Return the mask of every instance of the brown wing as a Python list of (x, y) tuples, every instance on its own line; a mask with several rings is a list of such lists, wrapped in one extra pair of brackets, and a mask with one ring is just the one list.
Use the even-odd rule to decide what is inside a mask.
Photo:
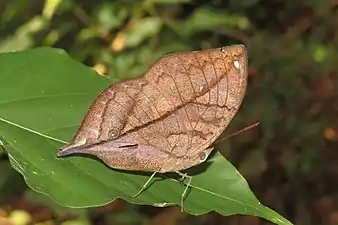
[[(200, 152), (205, 150), (224, 130), (238, 110), (245, 94), (247, 79), (247, 59), (245, 47), (240, 45), (221, 48), (168, 55), (160, 60), (141, 78), (114, 84), (104, 91), (93, 103), (72, 143), (64, 148), (110, 140), (152, 146), (168, 157), (168, 163), (158, 162), (162, 172), (185, 169), (197, 164), (202, 161), (199, 156)], [(207, 150), (206, 157), (211, 153)]]

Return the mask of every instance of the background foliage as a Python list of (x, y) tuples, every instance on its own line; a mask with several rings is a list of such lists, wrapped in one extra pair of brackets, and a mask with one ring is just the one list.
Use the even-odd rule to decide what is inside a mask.
[[(296, 1), (276, 0), (213, 0), (209, 1), (179, 0), (144, 0), (140, 1), (122, 0), (111, 1), (105, 0), (48, 0), (44, 1), (4, 0), (0, 2), (0, 51), (4, 52), (42, 46), (51, 46), (65, 49), (73, 58), (93, 67), (101, 74), (108, 74), (114, 82), (139, 76), (160, 57), (167, 53), (179, 51), (218, 47), (235, 43), (245, 43), (249, 52), (249, 85), (247, 94), (240, 112), (227, 130), (228, 134), (258, 120), (262, 123), (260, 127), (218, 144), (223, 153), (239, 170), (248, 181), (255, 194), (262, 202), (288, 218), (296, 224), (338, 224), (338, 181), (337, 152), (338, 130), (337, 122), (338, 96), (336, 89), (338, 82), (338, 2), (334, 0), (329, 1), (303, 0)], [(87, 224), (91, 221), (96, 224), (133, 224), (142, 220), (145, 224), (192, 224), (260, 224), (268, 223), (253, 217), (233, 216), (225, 218), (212, 213), (197, 217), (181, 214), (177, 208), (158, 209), (150, 207), (130, 205), (121, 201), (107, 206), (89, 210), (71, 210), (56, 206), (43, 197), (32, 192), (27, 188), (21, 176), (11, 169), (6, 155), (0, 151), (0, 216), (8, 214), (12, 217), (43, 222), (76, 220), (80, 224)]]

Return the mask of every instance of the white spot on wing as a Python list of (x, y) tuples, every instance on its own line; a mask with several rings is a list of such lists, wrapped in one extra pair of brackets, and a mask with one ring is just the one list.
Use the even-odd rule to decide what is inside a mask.
[(240, 65), (238, 60), (234, 60), (233, 65), (234, 63), (234, 66), (238, 69), (240, 69)]

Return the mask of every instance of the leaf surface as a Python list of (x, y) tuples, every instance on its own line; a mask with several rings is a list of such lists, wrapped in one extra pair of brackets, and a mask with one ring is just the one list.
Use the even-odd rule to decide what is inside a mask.
[[(73, 157), (58, 159), (56, 155), (58, 148), (71, 139), (79, 125), (89, 106), (99, 92), (106, 88), (111, 83), (108, 79), (97, 75), (94, 71), (73, 60), (63, 51), (56, 49), (42, 48), (20, 52), (0, 54), (0, 81), (2, 85), (0, 92), (0, 137), (8, 154), (13, 167), (23, 175), (27, 184), (34, 190), (47, 195), (60, 204), (71, 207), (92, 207), (106, 204), (118, 198), (122, 198), (133, 203), (160, 206), (179, 205), (181, 196), (185, 186), (174, 174), (168, 174), (160, 175), (153, 179), (148, 189), (136, 198), (131, 198), (142, 186), (151, 174), (146, 173), (126, 172), (110, 169), (98, 160), (84, 157)], [(258, 216), (279, 224), (291, 224), (288, 220), (261, 204), (252, 193), (246, 181), (224, 157), (217, 153), (206, 162), (188, 171), (189, 175), (193, 175), (192, 185), (184, 202), (184, 210), (195, 215), (202, 214), (213, 210), (223, 215), (242, 214)]]

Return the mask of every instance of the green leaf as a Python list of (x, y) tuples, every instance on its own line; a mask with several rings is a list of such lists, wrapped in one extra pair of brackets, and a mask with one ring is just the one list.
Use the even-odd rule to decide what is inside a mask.
[(243, 29), (250, 27), (250, 23), (247, 17), (240, 15), (233, 14), (225, 11), (209, 7), (200, 7), (186, 20), (183, 22), (177, 23), (172, 27), (179, 33), (185, 35), (190, 34), (194, 34), (195, 32), (208, 31), (213, 31), (216, 29), (221, 29), (225, 28), (232, 27)]
[(127, 17), (129, 12), (127, 7), (122, 7), (121, 4), (117, 3), (113, 3), (109, 2), (110, 3), (105, 3), (100, 6), (97, 11), (95, 15), (96, 15), (98, 20), (99, 26), (101, 26), (104, 30), (108, 32), (111, 29), (118, 28), (123, 22)]
[(159, 32), (162, 27), (162, 22), (160, 18), (156, 17), (146, 17), (148, 18), (138, 19), (140, 20), (135, 20), (133, 26), (124, 33), (125, 41), (125, 45), (129, 47), (131, 47), (138, 46), (142, 41), (155, 35)]
[(188, 3), (192, 1), (190, 0), (148, 0), (152, 2), (152, 3), (159, 4), (177, 4), (182, 3), (180, 4), (184, 3)]
[(43, 10), (43, 16), (48, 19), (52, 19), (53, 14), (54, 14), (58, 7), (62, 2), (64, 0), (46, 0), (45, 3)]
[[(36, 191), (48, 195), (56, 202), (69, 207), (89, 207), (103, 205), (121, 197), (132, 203), (159, 206), (179, 205), (182, 193), (185, 188), (184, 184), (168, 174), (160, 175), (153, 179), (148, 189), (135, 199), (131, 197), (139, 190), (149, 177), (148, 173), (126, 172), (110, 169), (98, 160), (79, 156), (60, 159), (56, 157), (56, 152), (63, 142), (71, 139), (87, 109), (99, 91), (103, 90), (109, 84), (109, 80), (99, 76), (91, 69), (84, 66), (68, 57), (63, 51), (46, 48), (41, 48), (21, 52), (0, 54), (0, 81), (2, 85), (0, 96), (0, 135), (9, 156), (12, 166), (23, 175), (27, 184)], [(279, 224), (292, 224), (272, 210), (262, 205), (252, 193), (246, 181), (226, 159), (219, 154), (216, 154), (206, 162), (188, 171), (188, 174), (193, 175), (191, 186), (184, 201), (184, 210), (195, 215), (206, 213), (213, 210), (223, 215), (242, 214), (258, 216)]]
[(28, 48), (33, 45), (33, 43), (32, 34), (41, 30), (48, 24), (44, 18), (40, 16), (36, 16), (32, 18), (18, 29), (15, 33), (15, 34), (5, 38), (3, 42), (0, 42), (0, 52), (6, 52), (22, 50)]

